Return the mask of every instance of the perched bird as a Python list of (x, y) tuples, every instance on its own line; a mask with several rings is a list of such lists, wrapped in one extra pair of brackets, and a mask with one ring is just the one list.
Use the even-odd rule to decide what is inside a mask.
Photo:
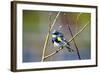
[(61, 32), (54, 30), (52, 33), (52, 43), (54, 44), (54, 48), (56, 46), (60, 48), (62, 48), (66, 47), (70, 53), (71, 52), (74, 50), (70, 48), (70, 44), (65, 40), (64, 36)]

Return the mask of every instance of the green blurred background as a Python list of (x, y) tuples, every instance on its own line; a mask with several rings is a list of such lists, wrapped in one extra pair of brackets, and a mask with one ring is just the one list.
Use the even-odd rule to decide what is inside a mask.
[[(23, 62), (37, 62), (41, 61), (43, 47), (45, 40), (46, 34), (48, 33), (49, 23), (52, 23), (55, 17), (58, 12), (48, 11), (41, 11), (27, 10), (23, 10), (23, 54), (22, 52), (23, 56)], [(87, 22), (91, 22), (91, 14), (89, 13), (70, 12), (61, 12), (59, 17), (58, 18), (56, 23), (55, 24), (54, 29), (53, 27), (52, 32), (53, 30), (57, 30), (61, 31), (64, 35), (67, 41), (68, 40), (72, 37), (71, 36), (70, 33), (68, 29), (68, 23), (70, 26), (73, 34), (76, 34)], [(91, 26), (89, 23), (88, 25), (82, 33), (81, 31), (81, 34), (75, 38), (76, 43), (79, 49), (79, 54), (80, 52), (81, 59), (90, 59), (91, 57)], [(71, 60), (78, 60), (78, 58), (75, 47), (73, 43), (74, 42), (70, 42), (71, 46), (75, 51), (73, 52), (69, 52), (65, 49), (61, 50), (60, 52), (53, 56), (45, 60), (48, 61), (54, 61)], [(51, 53), (57, 49), (57, 48), (54, 47), (51, 41), (51, 34), (49, 40), (49, 41), (47, 46), (45, 55), (47, 55)], [(62, 26), (61, 30), (60, 28), (59, 30), (59, 26)], [(50, 17), (51, 15), (51, 19)]]

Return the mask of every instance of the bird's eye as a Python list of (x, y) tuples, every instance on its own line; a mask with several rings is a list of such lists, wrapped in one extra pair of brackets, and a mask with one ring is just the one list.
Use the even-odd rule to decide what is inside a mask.
[(57, 35), (52, 35), (53, 38), (57, 37), (55, 36)]

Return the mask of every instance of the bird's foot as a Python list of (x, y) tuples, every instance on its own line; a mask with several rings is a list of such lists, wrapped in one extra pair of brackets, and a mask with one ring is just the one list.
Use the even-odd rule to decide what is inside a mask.
[(74, 52), (74, 50), (72, 49), (68, 49), (69, 52)]

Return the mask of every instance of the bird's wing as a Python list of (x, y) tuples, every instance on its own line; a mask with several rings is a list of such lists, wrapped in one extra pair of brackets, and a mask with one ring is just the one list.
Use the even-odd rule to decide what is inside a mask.
[(57, 37), (57, 40), (61, 42), (62, 42), (62, 38), (61, 37)]

